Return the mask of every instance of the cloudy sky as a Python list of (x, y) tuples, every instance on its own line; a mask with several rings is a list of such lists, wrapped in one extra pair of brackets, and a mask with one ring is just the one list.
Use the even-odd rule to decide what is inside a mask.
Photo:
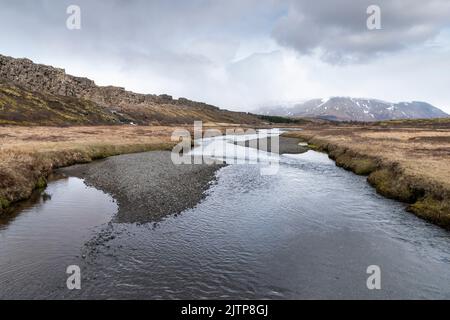
[[(234, 110), (250, 110), (259, 106), (335, 95), (376, 98), (395, 102), (416, 100), (427, 101), (450, 113), (450, 0), (314, 0), (174, 0), (170, 1), (134, 0), (123, 1), (119, 0), (0, 0), (0, 54), (29, 58), (36, 62), (62, 67), (70, 74), (89, 77), (101, 85), (118, 85), (137, 92), (148, 93), (166, 93), (207, 102)], [(66, 27), (67, 7), (73, 4), (81, 7), (81, 30), (70, 30)], [(367, 29), (367, 7), (374, 4), (381, 8), (381, 30)]]

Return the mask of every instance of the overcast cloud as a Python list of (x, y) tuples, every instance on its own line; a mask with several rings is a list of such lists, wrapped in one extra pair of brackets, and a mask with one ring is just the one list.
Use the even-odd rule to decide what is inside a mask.
[[(288, 13), (279, 20), (273, 33), (274, 37), (282, 44), (294, 48), (300, 52), (307, 54), (319, 50), (322, 58), (331, 63), (361, 62), (385, 54), (404, 49), (408, 49), (433, 39), (440, 33), (442, 29), (449, 26), (450, 10), (450, 0), (433, 0), (429, 1), (417, 0), (331, 0), (317, 0), (313, 1), (303, 0), (292, 0), (289, 7)], [(382, 30), (373, 31), (366, 27), (367, 14), (365, 15), (367, 8), (374, 3), (381, 9)]]
[[(337, 95), (378, 98), (393, 101), (423, 100), (450, 112), (450, 0), (378, 0), (374, 1), (328, 0), (285, 0), (223, 0), (131, 1), (109, 0), (98, 1), (24, 0), (0, 0), (0, 53), (17, 57), (27, 57), (37, 62), (65, 68), (68, 73), (91, 78), (101, 85), (118, 85), (134, 91), (148, 93), (165, 93), (208, 102), (234, 110), (247, 110), (273, 103)], [(81, 30), (67, 30), (66, 25), (66, 9), (71, 3), (81, 6)], [(382, 29), (370, 31), (366, 26), (366, 10), (369, 4), (380, 5)]]

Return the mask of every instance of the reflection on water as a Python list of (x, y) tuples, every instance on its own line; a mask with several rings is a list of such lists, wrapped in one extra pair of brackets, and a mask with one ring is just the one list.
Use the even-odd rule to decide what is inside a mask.
[[(235, 165), (222, 168), (218, 174), (218, 182), (209, 190), (207, 198), (195, 208), (187, 211), (177, 217), (169, 217), (157, 226), (113, 225), (118, 236), (89, 258), (91, 265), (88, 272), (91, 283), (80, 293), (80, 297), (153, 298), (419, 298), (450, 298), (449, 277), (450, 235), (445, 231), (423, 221), (404, 211), (404, 205), (378, 196), (362, 177), (353, 175), (337, 167), (324, 155), (312, 151), (296, 159), (283, 162), (276, 176), (261, 176), (257, 165)], [(367, 267), (373, 264), (381, 266), (383, 279), (381, 291), (369, 291), (366, 287)]]
[[(47, 192), (52, 195), (52, 199), (28, 209), (0, 230), (0, 297), (103, 298), (389, 298), (450, 298), (450, 233), (405, 212), (403, 204), (382, 198), (360, 177), (339, 168), (324, 154), (311, 151), (301, 155), (281, 155), (278, 175), (261, 176), (259, 165), (231, 165), (218, 170), (217, 183), (211, 186), (205, 199), (193, 209), (187, 210), (180, 215), (168, 217), (157, 224), (125, 224), (107, 223), (117, 207), (110, 197), (97, 190), (85, 187), (82, 181), (72, 178), (50, 184)], [(70, 293), (65, 287), (65, 267), (69, 264), (80, 264), (82, 271), (82, 290)], [(382, 290), (370, 291), (366, 288), (367, 266), (376, 264), (382, 268)]]
[(66, 276), (65, 272), (68, 265), (81, 263), (82, 258), (80, 253), (84, 243), (95, 233), (97, 228), (110, 221), (111, 217), (117, 210), (117, 206), (111, 197), (93, 188), (87, 187), (81, 179), (75, 178), (70, 178), (51, 182), (48, 187), (43, 197), (35, 196), (34, 205), (26, 205), (20, 214), (14, 214), (4, 218), (0, 222), (0, 298), (15, 297), (42, 297), (51, 296), (54, 292), (65, 288)]

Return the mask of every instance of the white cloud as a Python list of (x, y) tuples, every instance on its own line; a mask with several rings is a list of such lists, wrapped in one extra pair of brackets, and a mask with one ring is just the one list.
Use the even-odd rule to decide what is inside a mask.
[[(365, 15), (359, 16), (359, 7), (341, 2), (341, 6), (325, 6), (323, 1), (314, 2), (299, 0), (290, 6), (288, 1), (269, 1), (241, 0), (204, 2), (199, 0), (179, 1), (178, 6), (161, 1), (115, 1), (78, 1), (82, 11), (82, 31), (68, 31), (65, 27), (65, 7), (70, 1), (49, 0), (45, 1), (12, 1), (0, 0), (0, 39), (2, 46), (0, 53), (20, 57), (27, 57), (39, 62), (65, 68), (70, 73), (91, 78), (101, 85), (118, 85), (134, 91), (146, 93), (166, 93), (203, 101), (238, 110), (247, 110), (276, 101), (291, 101), (335, 95), (364, 96), (396, 101), (403, 100), (421, 100), (429, 102), (450, 112), (450, 77), (446, 71), (450, 69), (450, 33), (444, 26), (449, 20), (445, 4), (439, 0), (432, 0), (423, 5), (414, 0), (412, 8), (401, 6), (398, 0), (389, 1), (389, 6), (396, 9), (387, 14), (386, 25), (394, 29), (369, 40), (365, 32), (359, 31), (361, 22), (365, 27)], [(331, 64), (322, 60), (323, 54), (336, 58), (345, 55), (369, 56), (372, 52), (376, 55), (356, 64)], [(408, 46), (395, 47), (395, 42), (409, 42)], [(300, 19), (306, 14), (307, 25)]]

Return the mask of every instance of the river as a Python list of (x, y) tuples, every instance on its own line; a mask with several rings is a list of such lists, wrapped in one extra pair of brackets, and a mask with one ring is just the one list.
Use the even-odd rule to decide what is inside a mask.
[[(45, 191), (52, 197), (41, 198), (13, 215), (0, 219), (0, 298), (64, 298), (198, 299), (218, 298), (223, 299), (311, 299), (385, 299), (450, 298), (450, 233), (405, 211), (405, 205), (379, 196), (367, 183), (365, 179), (337, 167), (325, 154), (309, 151), (302, 154), (281, 156), (277, 174), (261, 175), (264, 163), (232, 164), (217, 170), (215, 183), (210, 186), (204, 199), (194, 207), (156, 222), (143, 224), (115, 222), (113, 218), (119, 208), (111, 196), (84, 183), (82, 179), (71, 177), (52, 181)], [(81, 290), (67, 290), (67, 265), (79, 265), (81, 270)], [(367, 289), (367, 268), (372, 265), (379, 266), (381, 273), (381, 290)]]

